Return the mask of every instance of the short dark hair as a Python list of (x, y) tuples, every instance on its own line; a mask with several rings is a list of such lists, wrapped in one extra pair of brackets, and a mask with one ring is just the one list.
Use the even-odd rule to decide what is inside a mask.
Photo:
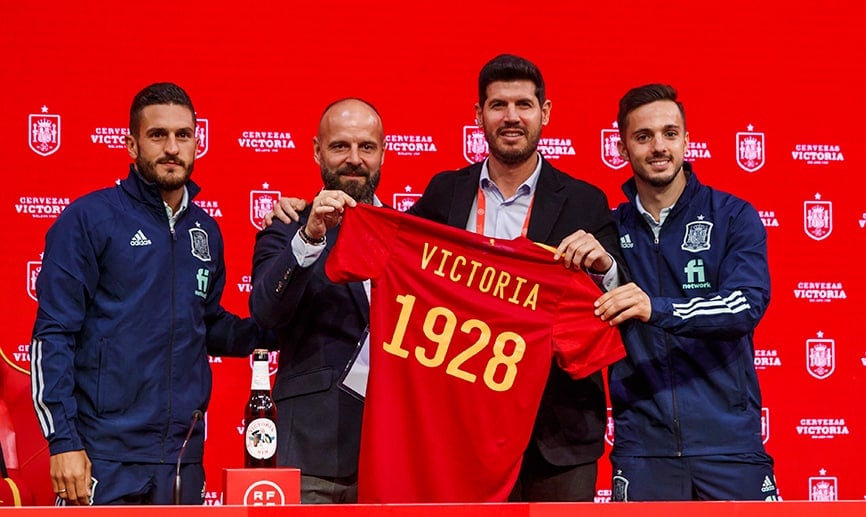
[(500, 54), (486, 63), (479, 73), (478, 82), (478, 91), (479, 105), (483, 106), (487, 99), (487, 89), (490, 84), (497, 81), (531, 80), (535, 86), (535, 95), (541, 105), (545, 102), (545, 84), (540, 70), (535, 64), (524, 58), (509, 54)]
[(683, 104), (677, 100), (677, 92), (672, 86), (664, 84), (649, 84), (630, 89), (619, 101), (619, 111), (617, 117), (618, 128), (622, 137), (626, 129), (626, 123), (628, 114), (634, 110), (646, 104), (658, 101), (666, 100), (673, 101), (677, 106), (683, 120), (683, 129), (685, 129), (686, 119)]
[(137, 137), (141, 121), (141, 114), (144, 108), (151, 105), (173, 104), (187, 107), (191, 111), (194, 125), (196, 120), (195, 111), (191, 100), (185, 91), (179, 86), (173, 83), (165, 82), (151, 84), (137, 93), (132, 102), (130, 110), (129, 128), (132, 135)]

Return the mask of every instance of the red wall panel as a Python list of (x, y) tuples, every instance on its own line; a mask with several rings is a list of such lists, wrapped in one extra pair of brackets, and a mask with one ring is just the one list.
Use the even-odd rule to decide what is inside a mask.
[[(200, 118), (207, 120), (207, 150), (198, 160), (194, 178), (204, 189), (197, 200), (220, 221), (228, 253), (225, 307), (246, 316), (255, 216), (251, 200), (263, 190), (311, 198), (321, 184), (310, 146), (323, 106), (341, 96), (363, 96), (380, 108), (389, 144), (378, 196), (395, 206), (405, 193), (420, 193), (433, 173), (466, 165), (464, 127), (473, 125), (477, 72), (489, 58), (506, 51), (535, 60), (545, 74), (553, 110), (544, 134), (553, 165), (605, 189), (613, 206), (623, 200), (618, 186), (631, 175), (629, 167), (615, 168), (601, 153), (605, 130), (612, 130), (619, 97), (630, 87), (653, 81), (675, 84), (686, 106), (695, 169), (702, 181), (744, 197), (762, 212), (767, 226), (773, 290), (771, 306), (756, 333), (756, 359), (764, 395), (767, 447), (776, 460), (778, 483), (785, 499), (821, 498), (862, 499), (866, 496), (866, 250), (866, 175), (864, 117), (866, 45), (863, 1), (801, 2), (782, 7), (739, 1), (703, 5), (679, 0), (663, 3), (528, 4), (511, 0), (482, 5), (456, 1), (362, 4), (340, 0), (311, 5), (302, 3), (238, 4), (222, 10), (198, 2), (176, 5), (46, 1), (38, 4), (0, 0), (0, 68), (4, 77), (0, 119), (4, 179), (0, 195), (0, 280), (6, 288), (0, 307), (5, 322), (0, 348), (13, 363), (28, 369), (28, 346), (36, 305), (32, 289), (47, 228), (70, 200), (125, 176), (128, 158), (121, 143), (133, 94), (151, 82), (167, 80), (181, 84), (191, 94)], [(207, 420), (208, 502), (219, 503), (222, 468), (242, 465), (241, 419), (251, 373), (246, 359), (214, 359), (215, 389)], [(748, 132), (765, 144), (760, 167), (737, 165), (738, 134)], [(32, 121), (54, 123), (60, 138), (40, 148), (29, 139)], [(832, 373), (810, 370), (807, 349), (818, 346), (832, 347)], [(806, 222), (817, 200), (832, 214), (824, 236)], [(599, 483), (599, 501), (609, 496), (609, 465), (603, 460)]]

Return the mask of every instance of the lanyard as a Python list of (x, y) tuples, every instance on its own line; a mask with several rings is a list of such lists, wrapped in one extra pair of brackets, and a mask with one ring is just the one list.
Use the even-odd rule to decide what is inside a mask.
[[(479, 184), (477, 198), (476, 223), (476, 234), (484, 235), (486, 207), (486, 197), (482, 189)], [(530, 200), (520, 233), (521, 236), (526, 237), (531, 213), (534, 201), (534, 194)]]

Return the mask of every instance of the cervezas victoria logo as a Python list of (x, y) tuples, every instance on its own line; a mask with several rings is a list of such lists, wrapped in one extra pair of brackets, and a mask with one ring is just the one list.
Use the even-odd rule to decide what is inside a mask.
[(832, 162), (844, 162), (844, 155), (840, 145), (836, 144), (796, 144), (791, 152), (792, 159), (796, 161), (804, 162), (809, 165), (826, 165)]
[(37, 154), (41, 156), (48, 156), (54, 153), (60, 148), (61, 142), (61, 119), (60, 115), (48, 113), (48, 106), (42, 105), (40, 114), (30, 114), (28, 120), (29, 138), (28, 140), (30, 149)]
[(289, 149), (295, 149), (295, 145), (290, 132), (280, 131), (248, 130), (244, 130), (237, 139), (239, 147), (252, 150), (261, 153), (276, 153), (282, 150)]
[(92, 144), (103, 146), (108, 149), (126, 149), (126, 136), (129, 135), (129, 129), (125, 127), (98, 126), (94, 128), (90, 136)]
[(22, 195), (18, 197), (14, 207), (17, 214), (28, 215), (35, 219), (50, 218), (56, 218), (70, 203), (71, 198), (51, 195)]
[(765, 228), (775, 228), (780, 226), (779, 221), (774, 210), (758, 210), (759, 216)]
[(399, 156), (419, 156), (423, 153), (434, 153), (438, 151), (432, 135), (401, 134), (389, 134), (385, 136), (385, 151), (394, 152)]
[(707, 142), (701, 141), (693, 141), (689, 140), (688, 147), (684, 155), (685, 160), (692, 162), (702, 159), (709, 159), (713, 157)]
[(841, 281), (799, 281), (793, 291), (795, 298), (809, 301), (823, 303), (847, 299), (847, 294)]
[(782, 367), (781, 358), (777, 349), (756, 348), (754, 351), (754, 358), (753, 360), (756, 370), (764, 370), (770, 368)]
[(559, 137), (543, 137), (539, 139), (538, 150), (547, 160), (554, 160), (558, 159), (562, 156), (574, 156), (576, 153), (571, 138)]
[(601, 129), (601, 158), (603, 163), (607, 166), (613, 169), (619, 169), (623, 167), (628, 163), (619, 153), (618, 144), (620, 141), (620, 135), (617, 122), (613, 122), (612, 129)]
[(739, 167), (748, 172), (754, 172), (762, 168), (765, 163), (765, 136), (763, 132), (753, 132), (754, 126), (750, 124), (747, 126), (748, 132), (736, 132), (736, 153), (737, 163)]

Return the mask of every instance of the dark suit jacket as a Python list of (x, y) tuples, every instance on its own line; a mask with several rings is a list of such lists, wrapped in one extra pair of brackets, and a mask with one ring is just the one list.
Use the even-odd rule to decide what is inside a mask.
[[(311, 267), (299, 267), (289, 244), (300, 226), (274, 220), (274, 224), (258, 234), (253, 258), (252, 289), (249, 301), (251, 314), (262, 327), (275, 330), (280, 351), (279, 368), (273, 389), (278, 415), (278, 465), (300, 467), (303, 474), (324, 477), (343, 477), (357, 475), (363, 403), (339, 388), (339, 378), (349, 361), (368, 322), (369, 305), (362, 283), (334, 284), (325, 276), (324, 267), (330, 249), (336, 241), (338, 228), (328, 231), (326, 250)], [(301, 213), (301, 224), (305, 222), (309, 211)]]
[[(597, 372), (585, 379), (573, 380), (562, 370), (554, 365), (549, 376), (536, 420), (532, 438), (547, 461), (553, 465), (566, 466), (577, 465), (595, 461), (603, 454), (606, 417), (606, 401), (601, 373)], [(580, 229), (593, 234), (617, 262), (621, 277), (624, 281), (627, 274), (619, 252), (618, 235), (606, 196), (600, 189), (558, 171), (545, 160), (538, 179), (527, 234), (530, 240), (557, 246), (563, 238)], [(442, 172), (432, 178), (420, 200), (408, 211), (412, 214), (460, 228), (466, 227), (473, 201), (478, 191), (481, 163), (460, 170)]]

